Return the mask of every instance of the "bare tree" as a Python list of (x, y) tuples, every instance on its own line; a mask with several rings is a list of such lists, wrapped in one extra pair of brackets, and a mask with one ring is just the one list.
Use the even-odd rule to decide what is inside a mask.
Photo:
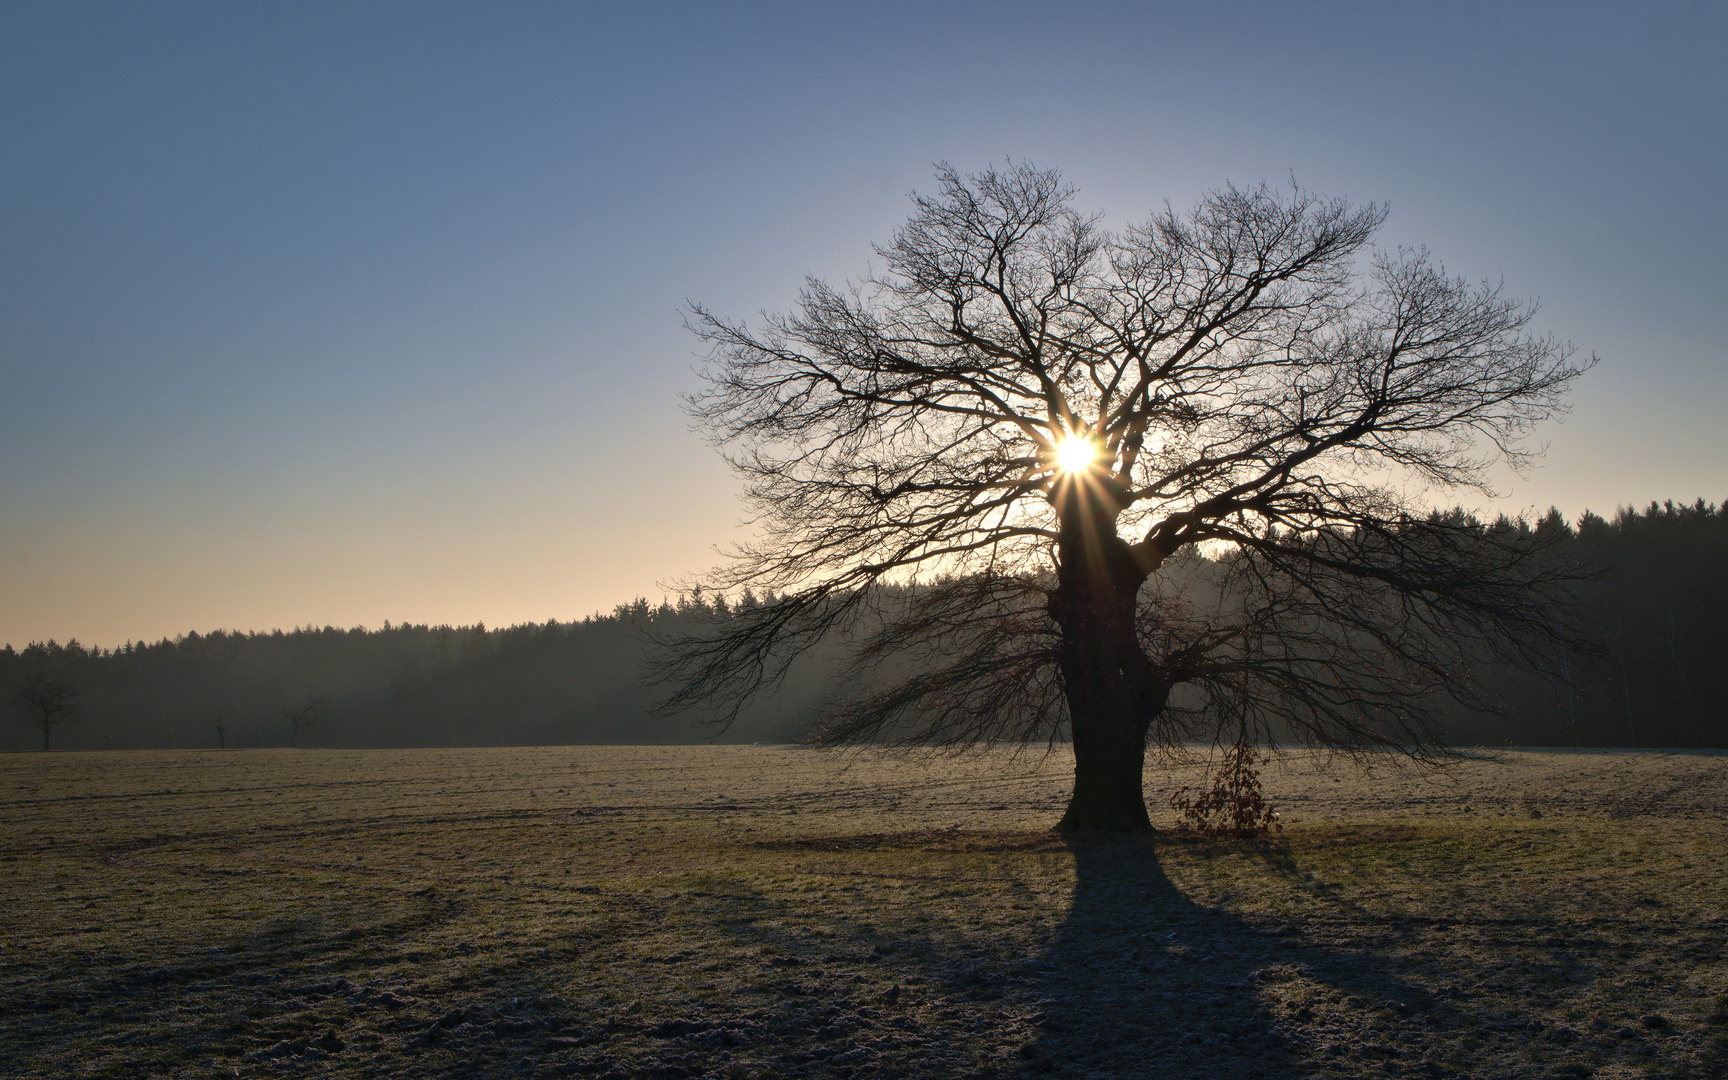
[(290, 748), (296, 748), (297, 739), (302, 730), (312, 725), (321, 719), (328, 706), (328, 700), (323, 694), (313, 694), (302, 704), (284, 711), (283, 716), (290, 726)]
[(74, 716), (77, 709), (77, 689), (71, 684), (45, 675), (41, 677), (26, 679), (17, 689), (9, 702), (15, 713), (26, 723), (42, 732), (44, 752), (50, 750), (52, 729)]
[(226, 710), (220, 710), (211, 718), (211, 724), (219, 737), (219, 749), (225, 750), (227, 729), (226, 723), (228, 715)]
[(1570, 348), (1528, 331), (1534, 307), (1447, 275), (1424, 251), (1370, 249), (1385, 211), (1290, 189), (1228, 187), (1115, 234), (1077, 212), (1058, 173), (1020, 165), (963, 177), (948, 167), (880, 256), (885, 270), (843, 290), (809, 279), (797, 310), (754, 327), (694, 306), (690, 326), (711, 348), (708, 387), (689, 403), (742, 478), (760, 535), (711, 576), (710, 587), (775, 594), (674, 645), (663, 661), (670, 709), (703, 708), (722, 726), (755, 694), (779, 684), (794, 658), (827, 640), (848, 642), (850, 686), (816, 722), (817, 739), (957, 742), (1072, 738), (1076, 774), (1062, 829), (1148, 830), (1141, 784), (1147, 745), (1246, 731), (1350, 748), (1429, 746), (1432, 709), (1448, 695), (1474, 705), (1469, 670), (1492, 657), (1537, 662), (1563, 631), (1548, 616), (1567, 579), (1525, 534), (1426, 511), (1407, 491), (1481, 488), (1491, 464), (1527, 462), (1522, 436), (1563, 407), (1562, 394), (1583, 369)]

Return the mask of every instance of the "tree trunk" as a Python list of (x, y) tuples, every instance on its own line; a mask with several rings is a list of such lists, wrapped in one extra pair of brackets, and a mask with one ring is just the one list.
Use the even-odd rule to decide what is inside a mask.
[(50, 748), (51, 729), (52, 725), (45, 721), (42, 725), (44, 738), (43, 747), (43, 752), (48, 752)]
[[(1164, 695), (1153, 693), (1148, 663), (1136, 633), (1137, 594), (1146, 576), (1115, 530), (1114, 509), (1090, 489), (1071, 493), (1059, 506), (1058, 585), (1050, 610), (1061, 631), (1059, 664), (1069, 713), (1075, 761), (1075, 784), (1069, 805), (1057, 828), (1063, 831), (1094, 830), (1143, 833), (1152, 831), (1142, 790), (1146, 735)], [(1083, 488), (1085, 483), (1071, 480), (1070, 488)]]
[(1074, 709), (1073, 694), (1069, 694), (1075, 758), (1075, 782), (1069, 803), (1056, 828), (1060, 831), (1102, 831), (1142, 833), (1153, 831), (1143, 794), (1144, 734), (1134, 725), (1121, 723), (1119, 716), (1088, 715)]

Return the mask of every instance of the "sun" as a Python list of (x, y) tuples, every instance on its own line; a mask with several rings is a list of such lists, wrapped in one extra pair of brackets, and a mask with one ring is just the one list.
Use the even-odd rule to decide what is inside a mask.
[(1055, 462), (1061, 471), (1069, 473), (1078, 473), (1088, 471), (1098, 459), (1098, 449), (1094, 441), (1084, 436), (1067, 436), (1058, 442), (1055, 449)]

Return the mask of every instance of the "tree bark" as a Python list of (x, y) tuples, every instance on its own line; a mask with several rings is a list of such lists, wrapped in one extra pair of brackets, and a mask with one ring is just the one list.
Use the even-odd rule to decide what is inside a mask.
[(1152, 831), (1142, 790), (1146, 735), (1164, 697), (1155, 693), (1149, 663), (1136, 634), (1137, 595), (1146, 575), (1114, 528), (1117, 510), (1107, 492), (1088, 479), (1073, 478), (1056, 493), (1060, 525), (1058, 544), (1058, 585), (1050, 610), (1061, 631), (1059, 658), (1075, 756), (1075, 784), (1067, 810), (1056, 828), (1062, 831), (1094, 830), (1141, 833)]

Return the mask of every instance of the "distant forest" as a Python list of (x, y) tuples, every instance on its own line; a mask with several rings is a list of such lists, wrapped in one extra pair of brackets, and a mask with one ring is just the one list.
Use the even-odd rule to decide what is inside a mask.
[[(763, 699), (723, 735), (651, 709), (658, 691), (642, 682), (647, 637), (670, 635), (729, 609), (698, 594), (655, 606), (643, 600), (576, 622), (520, 625), (506, 629), (417, 625), (241, 633), (218, 631), (108, 649), (52, 642), (0, 649), (0, 689), (9, 703), (31, 679), (51, 679), (76, 688), (75, 712), (53, 732), (53, 746), (61, 749), (251, 747), (387, 747), (779, 741), (799, 736), (806, 711), (820, 702), (832, 680), (820, 657), (804, 662), (780, 695)], [(1597, 572), (1580, 590), (1579, 627), (1600, 646), (1595, 655), (1569, 657), (1551, 680), (1502, 669), (1476, 673), (1504, 708), (1496, 716), (1448, 712), (1442, 734), (1454, 744), (1684, 747), (1728, 745), (1728, 506), (1653, 504), (1643, 511), (1623, 510), (1611, 521), (1588, 512), (1571, 525), (1555, 510), (1533, 524), (1503, 519), (1482, 528), (1515, 528), (1553, 542), (1552, 555)], [(0, 750), (39, 749), (42, 736), (14, 713), (0, 730)]]

